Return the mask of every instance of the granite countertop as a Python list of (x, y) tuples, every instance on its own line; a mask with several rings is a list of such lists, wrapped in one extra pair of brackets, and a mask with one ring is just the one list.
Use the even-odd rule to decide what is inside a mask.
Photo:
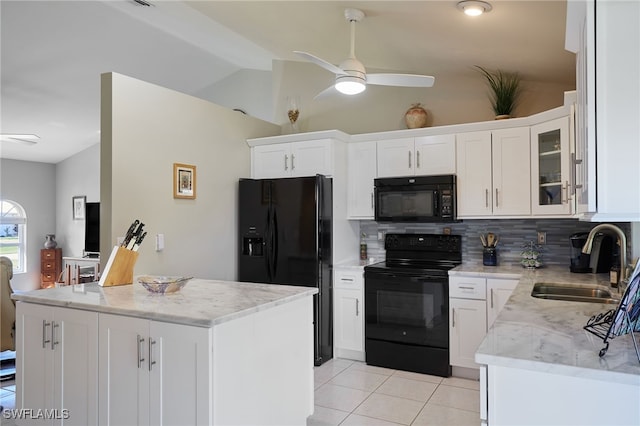
[(309, 287), (194, 279), (178, 292), (165, 295), (153, 294), (149, 292), (136, 282), (135, 284), (109, 287), (102, 287), (95, 283), (80, 284), (13, 294), (12, 299), (19, 301), (87, 310), (203, 327), (209, 327), (319, 293), (316, 288)]
[(540, 299), (530, 296), (535, 282), (553, 282), (579, 284), (591, 286), (600, 285), (617, 292), (608, 285), (608, 274), (571, 274), (566, 267), (547, 267), (536, 270), (531, 270), (515, 267), (490, 267), (462, 265), (451, 271), (452, 275), (460, 275), (486, 273), (488, 277), (492, 270), (506, 278), (511, 274), (520, 275), (520, 281), (476, 352), (476, 362), (488, 365), (495, 365), (632, 384), (640, 386), (640, 363), (635, 352), (631, 335), (618, 336), (611, 340), (608, 351), (604, 357), (599, 358), (599, 352), (605, 345), (601, 339), (583, 329), (589, 319), (594, 315), (614, 309), (617, 305)]

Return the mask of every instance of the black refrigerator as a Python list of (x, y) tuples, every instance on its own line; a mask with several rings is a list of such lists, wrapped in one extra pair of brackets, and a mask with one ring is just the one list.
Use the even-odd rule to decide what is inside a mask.
[(314, 296), (314, 364), (319, 365), (332, 358), (333, 348), (332, 293), (332, 235), (332, 179), (321, 175), (311, 177), (268, 179), (239, 179), (239, 236), (238, 281), (314, 287), (320, 292)]

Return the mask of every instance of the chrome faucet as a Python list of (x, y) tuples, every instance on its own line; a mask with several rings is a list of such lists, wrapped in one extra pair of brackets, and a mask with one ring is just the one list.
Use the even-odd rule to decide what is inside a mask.
[(595, 235), (599, 232), (607, 232), (615, 234), (619, 238), (620, 251), (619, 255), (620, 261), (620, 277), (619, 282), (627, 280), (627, 273), (626, 269), (627, 265), (627, 248), (626, 237), (623, 231), (618, 226), (611, 224), (604, 223), (596, 226), (590, 231), (586, 241), (582, 249), (582, 253), (586, 254), (590, 254), (592, 250), (592, 247)]

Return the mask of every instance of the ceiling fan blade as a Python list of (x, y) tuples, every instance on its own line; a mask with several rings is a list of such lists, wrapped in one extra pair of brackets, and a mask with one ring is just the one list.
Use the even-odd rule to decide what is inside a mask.
[(301, 51), (294, 51), (294, 53), (303, 58), (329, 71), (338, 75), (345, 75), (346, 73), (340, 68), (324, 60), (309, 53)]
[(371, 74), (367, 74), (367, 83), (377, 85), (411, 87), (432, 87), (436, 78), (432, 76), (405, 74), (375, 73)]
[(331, 95), (335, 95), (340, 93), (336, 90), (334, 85), (331, 85), (319, 93), (312, 99), (317, 100), (323, 99), (330, 96)]

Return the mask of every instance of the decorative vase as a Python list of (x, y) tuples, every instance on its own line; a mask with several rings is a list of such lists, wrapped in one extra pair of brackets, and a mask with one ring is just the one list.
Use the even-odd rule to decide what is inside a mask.
[(53, 249), (57, 247), (57, 243), (55, 239), (55, 235), (53, 234), (47, 234), (45, 237), (44, 248), (47, 249)]
[(409, 129), (426, 127), (427, 119), (428, 115), (425, 109), (421, 105), (420, 103), (416, 103), (411, 106), (405, 113), (405, 121), (406, 125)]

